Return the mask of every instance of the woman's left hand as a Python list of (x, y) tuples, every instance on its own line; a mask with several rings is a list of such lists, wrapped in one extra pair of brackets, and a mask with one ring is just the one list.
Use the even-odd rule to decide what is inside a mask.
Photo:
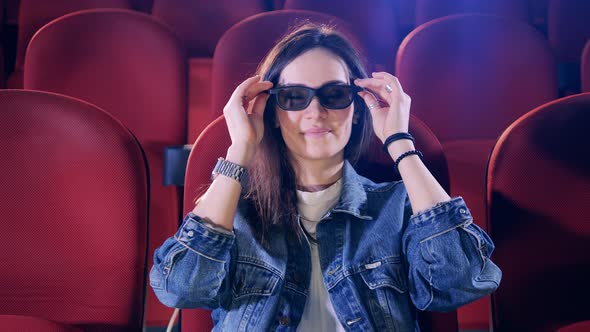
[(404, 92), (398, 79), (394, 76), (385, 72), (372, 73), (372, 77), (363, 79), (355, 79), (354, 84), (371, 92), (363, 91), (357, 93), (362, 97), (371, 113), (374, 130), (378, 138), (383, 142), (389, 136), (395, 133), (402, 132), (408, 132), (411, 98)]

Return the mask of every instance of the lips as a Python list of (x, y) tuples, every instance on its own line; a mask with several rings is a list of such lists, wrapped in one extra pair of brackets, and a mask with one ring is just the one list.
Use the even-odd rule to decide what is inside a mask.
[(320, 137), (325, 135), (329, 133), (330, 131), (330, 129), (326, 128), (311, 128), (304, 131), (303, 132), (304, 135), (308, 137)]

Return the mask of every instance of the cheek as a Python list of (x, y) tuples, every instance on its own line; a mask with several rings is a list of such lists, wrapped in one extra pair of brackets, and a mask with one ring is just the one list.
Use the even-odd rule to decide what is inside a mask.
[(277, 115), (276, 117), (279, 125), (282, 129), (291, 130), (298, 127), (299, 120), (300, 116), (300, 112), (293, 112), (277, 111)]
[(354, 110), (351, 106), (351, 108), (343, 111), (338, 111), (335, 115), (335, 121), (339, 123), (341, 128), (345, 129), (350, 132), (351, 127), (352, 127), (354, 114)]

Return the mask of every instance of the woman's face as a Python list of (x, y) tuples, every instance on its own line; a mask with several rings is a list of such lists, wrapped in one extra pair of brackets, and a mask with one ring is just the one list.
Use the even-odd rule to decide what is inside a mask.
[[(319, 104), (318, 97), (314, 96), (307, 108), (300, 111), (286, 111), (277, 106), (276, 108), (278, 124), (291, 157), (297, 161), (326, 160), (341, 161), (343, 157), (343, 151), (351, 136), (354, 108), (353, 104), (344, 109), (328, 109)], [(306, 52), (296, 58), (284, 68), (279, 78), (279, 86), (292, 85), (302, 85), (313, 88), (318, 88), (327, 83), (349, 84), (348, 71), (344, 62), (338, 57), (326, 50), (318, 48)]]

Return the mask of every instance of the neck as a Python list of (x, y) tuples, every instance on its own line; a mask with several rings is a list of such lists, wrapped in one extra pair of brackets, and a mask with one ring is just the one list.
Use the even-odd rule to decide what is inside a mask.
[(335, 158), (318, 160), (308, 160), (296, 159), (293, 164), (297, 179), (297, 186), (299, 190), (311, 192), (319, 191), (327, 188), (336, 182), (342, 177), (344, 161), (341, 155), (339, 158)]

